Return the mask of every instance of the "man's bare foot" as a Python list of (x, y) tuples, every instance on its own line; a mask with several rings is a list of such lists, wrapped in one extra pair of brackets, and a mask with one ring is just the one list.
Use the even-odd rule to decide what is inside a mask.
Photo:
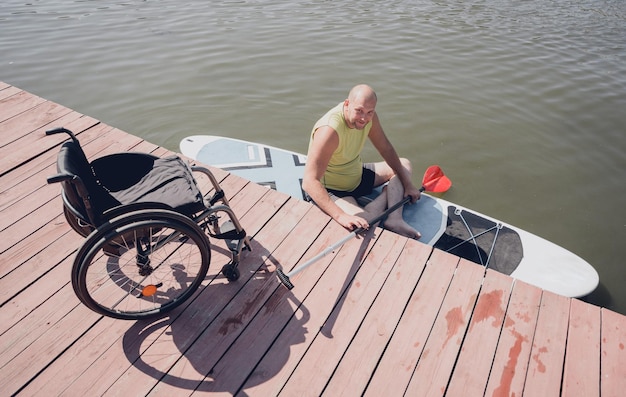
[(384, 223), (385, 228), (401, 235), (414, 239), (419, 239), (421, 236), (420, 232), (412, 227), (402, 219), (388, 218)]

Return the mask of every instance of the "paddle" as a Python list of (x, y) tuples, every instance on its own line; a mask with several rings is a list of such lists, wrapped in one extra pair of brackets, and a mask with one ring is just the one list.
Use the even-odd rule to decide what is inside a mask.
[(447, 191), (451, 187), (452, 183), (450, 179), (445, 175), (440, 167), (436, 165), (431, 165), (425, 172), (423, 179), (422, 186), (419, 191), (426, 191), (436, 193), (441, 193)]
[[(348, 235), (326, 249), (300, 266), (285, 274), (281, 269), (276, 269), (277, 276), (283, 285), (290, 290), (294, 287), (290, 280), (291, 277), (308, 267), (320, 259), (338, 248), (357, 235), (365, 230), (364, 228), (357, 228)], [(445, 175), (439, 166), (435, 165), (431, 165), (425, 172), (423, 179), (422, 186), (419, 190), (422, 192), (427, 191), (437, 193), (445, 192), (451, 187), (452, 183), (449, 178)], [(372, 226), (394, 211), (410, 201), (410, 197), (405, 197), (404, 199), (390, 207), (380, 215), (370, 221), (368, 223)]]

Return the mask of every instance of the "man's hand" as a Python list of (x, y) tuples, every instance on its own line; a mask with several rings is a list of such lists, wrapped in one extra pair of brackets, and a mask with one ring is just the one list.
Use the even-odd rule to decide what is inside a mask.
[(353, 231), (359, 228), (368, 229), (370, 224), (363, 218), (358, 216), (350, 215), (346, 213), (342, 213), (334, 220), (345, 228), (351, 231)]
[(411, 198), (411, 203), (415, 203), (416, 201), (420, 199), (421, 193), (419, 189), (411, 183), (405, 190), (404, 195), (405, 197), (410, 196)]

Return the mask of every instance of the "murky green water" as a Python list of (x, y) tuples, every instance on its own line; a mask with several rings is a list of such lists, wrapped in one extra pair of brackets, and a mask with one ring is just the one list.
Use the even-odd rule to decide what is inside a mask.
[[(309, 130), (316, 119), (331, 106), (343, 99), (351, 86), (362, 81), (374, 86), (379, 96), (378, 111), (386, 131), (402, 155), (411, 159), (418, 170), (437, 162), (455, 183), (446, 198), (547, 238), (587, 259), (600, 272), (601, 286), (587, 300), (626, 314), (626, 270), (622, 245), (626, 238), (625, 182), (626, 169), (626, 3), (622, 0), (585, 0), (566, 2), (536, 0), (432, 1), (199, 1), (116, 1), (31, 1), (4, 0), (0, 5), (0, 79), (177, 151), (179, 140), (188, 135), (206, 133), (259, 141), (297, 151), (306, 151)], [(377, 158), (371, 148), (366, 157)]]

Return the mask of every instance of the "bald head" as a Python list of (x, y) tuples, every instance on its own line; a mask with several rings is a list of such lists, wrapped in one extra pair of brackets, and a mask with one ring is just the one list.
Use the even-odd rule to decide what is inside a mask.
[(376, 103), (377, 97), (373, 89), (369, 86), (365, 84), (361, 84), (352, 88), (349, 93), (348, 98), (349, 102), (372, 102)]
[(344, 107), (343, 111), (344, 115), (344, 120), (349, 128), (355, 128), (361, 130), (365, 128), (375, 115), (375, 109), (377, 101), (376, 95), (372, 88), (364, 84), (358, 85), (351, 89), (348, 97), (344, 102)]

